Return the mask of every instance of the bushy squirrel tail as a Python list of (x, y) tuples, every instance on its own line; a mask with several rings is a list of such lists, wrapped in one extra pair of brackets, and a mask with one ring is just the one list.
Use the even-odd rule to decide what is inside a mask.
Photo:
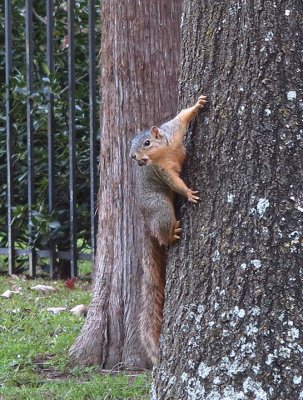
[(158, 346), (162, 323), (163, 315), (164, 294), (165, 280), (165, 272), (166, 250), (164, 246), (161, 246), (156, 238), (150, 237), (150, 241), (145, 249), (148, 254), (143, 257), (144, 263), (143, 267), (144, 271), (142, 283), (142, 311), (140, 319), (140, 332), (142, 342), (153, 364), (157, 363), (158, 353)]

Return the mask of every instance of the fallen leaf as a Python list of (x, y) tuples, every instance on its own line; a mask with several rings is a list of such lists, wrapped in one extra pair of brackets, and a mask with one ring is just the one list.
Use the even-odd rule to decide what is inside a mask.
[(6, 290), (5, 292), (1, 294), (1, 298), (2, 297), (9, 299), (13, 294), (20, 294), (20, 290)]
[(13, 280), (20, 280), (19, 276), (15, 274), (11, 274), (13, 275), (10, 275), (10, 278)]
[(65, 287), (66, 287), (71, 290), (74, 290), (75, 288), (75, 283), (76, 279), (74, 276), (73, 278), (67, 279), (64, 283)]
[(75, 315), (81, 316), (82, 315), (86, 315), (88, 310), (88, 307), (82, 304), (76, 306), (71, 309), (70, 308), (70, 313), (71, 312)]
[(68, 309), (65, 307), (51, 307), (47, 308), (47, 311), (51, 312), (56, 315), (62, 312), (62, 311), (66, 311)]
[(23, 288), (15, 284), (12, 284), (12, 290), (16, 291), (16, 292), (20, 293), (22, 289)]
[(58, 290), (58, 289), (51, 286), (39, 284), (32, 287), (31, 288), (32, 290), (37, 291), (41, 293), (48, 294), (46, 293), (57, 292)]

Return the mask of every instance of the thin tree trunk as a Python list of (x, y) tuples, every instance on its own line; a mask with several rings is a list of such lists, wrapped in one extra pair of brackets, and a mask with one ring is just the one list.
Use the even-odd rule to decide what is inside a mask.
[(199, 1), (185, 0), (182, 31), (181, 90), (182, 105), (190, 105), (201, 93), (209, 95), (208, 110), (198, 116), (188, 135), (188, 160), (185, 178), (191, 188), (200, 190), (201, 200), (198, 206), (187, 205), (181, 208), (182, 236), (179, 244), (170, 250), (166, 274), (166, 296), (159, 362), (154, 374), (153, 399), (262, 400), (298, 400), (303, 398), (303, 301), (302, 297), (303, 191), (303, 84), (302, 80), (303, 4), (301, 0), (285, 1)]
[(111, 368), (119, 363), (140, 367), (147, 367), (150, 363), (142, 348), (139, 336), (138, 322), (141, 309), (141, 280), (143, 257), (143, 252), (150, 243), (144, 239), (144, 230), (133, 187), (134, 175), (133, 166), (129, 158), (129, 147), (130, 141), (137, 131), (171, 117), (176, 112), (177, 81), (179, 49), (180, 2), (153, 1), (135, 2), (130, 0), (116, 1), (102, 1), (103, 22), (102, 26), (101, 69), (102, 73), (101, 86), (102, 91), (100, 179), (99, 208), (99, 228), (97, 244), (96, 271), (93, 295), (86, 322), (80, 335), (70, 350), (70, 358), (73, 363), (86, 364), (98, 364), (106, 368)]

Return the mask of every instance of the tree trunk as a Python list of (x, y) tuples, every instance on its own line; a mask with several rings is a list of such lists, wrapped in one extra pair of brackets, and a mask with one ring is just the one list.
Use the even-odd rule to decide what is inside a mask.
[(301, 0), (285, 1), (199, 1), (185, 0), (183, 13), (180, 94), (183, 106), (192, 104), (201, 93), (210, 96), (207, 110), (198, 116), (189, 133), (187, 149), (188, 157), (185, 179), (192, 189), (200, 190), (201, 200), (198, 206), (186, 205), (180, 209), (183, 232), (180, 242), (171, 249), (167, 265), (164, 322), (160, 344), (160, 361), (154, 372), (153, 399), (194, 399), (221, 400), (264, 399), (303, 400), (303, 303), (302, 299), (303, 191), (303, 124), (302, 82), (303, 4)]
[(176, 112), (177, 80), (180, 42), (179, 33), (181, 11), (180, 0), (174, 2), (154, 1), (135, 2), (130, 0), (116, 1), (102, 1), (103, 22), (102, 27), (101, 66), (102, 77), (101, 82), (102, 96), (99, 213), (99, 227), (97, 243), (96, 270), (93, 295), (86, 321), (80, 335), (70, 350), (71, 362), (79, 364), (98, 364), (105, 368), (111, 368), (117, 364), (140, 367), (147, 367), (150, 363), (142, 348), (139, 336), (138, 322), (141, 309), (141, 288), (140, 281), (142, 272), (143, 252), (149, 244), (145, 241), (142, 220), (136, 202), (134, 190), (134, 170), (129, 155), (129, 146), (131, 139), (137, 131), (172, 116)]

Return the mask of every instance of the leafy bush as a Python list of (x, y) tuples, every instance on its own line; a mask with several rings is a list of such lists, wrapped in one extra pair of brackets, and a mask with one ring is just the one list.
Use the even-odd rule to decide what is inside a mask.
[[(54, 56), (55, 72), (50, 74), (46, 62), (46, 15), (45, 2), (34, 1), (33, 30), (34, 91), (31, 96), (27, 91), (25, 69), (25, 13), (23, 0), (12, 0), (13, 22), (13, 70), (11, 88), (12, 114), (14, 142), (14, 155), (12, 160), (14, 171), (14, 222), (16, 230), (16, 243), (18, 248), (25, 248), (28, 244), (27, 197), (27, 175), (26, 102), (29, 94), (32, 98), (33, 112), (34, 191), (35, 199), (32, 222), (34, 246), (38, 249), (47, 248), (50, 237), (58, 240), (58, 250), (69, 249), (69, 199), (68, 182), (69, 170), (68, 117), (67, 63), (67, 47), (64, 43), (67, 33), (67, 21), (66, 2), (59, 0), (55, 1)], [(75, 56), (76, 108), (75, 112), (76, 136), (76, 180), (78, 236), (83, 247), (88, 247), (90, 243), (89, 160), (89, 137), (88, 54), (88, 40), (87, 36), (88, 20), (87, 0), (77, 0), (75, 10)], [(0, 247), (5, 247), (7, 242), (7, 185), (6, 181), (7, 165), (5, 114), (5, 57), (4, 48), (0, 47), (0, 87), (1, 91), (0, 126)], [(51, 92), (54, 98), (55, 140), (55, 211), (50, 215), (48, 209), (47, 109), (47, 96)], [(4, 27), (4, 3), (0, 7), (0, 22)], [(0, 34), (2, 42), (4, 43), (4, 29)], [(98, 26), (96, 32), (101, 31)], [(96, 146), (100, 143), (96, 139)]]

